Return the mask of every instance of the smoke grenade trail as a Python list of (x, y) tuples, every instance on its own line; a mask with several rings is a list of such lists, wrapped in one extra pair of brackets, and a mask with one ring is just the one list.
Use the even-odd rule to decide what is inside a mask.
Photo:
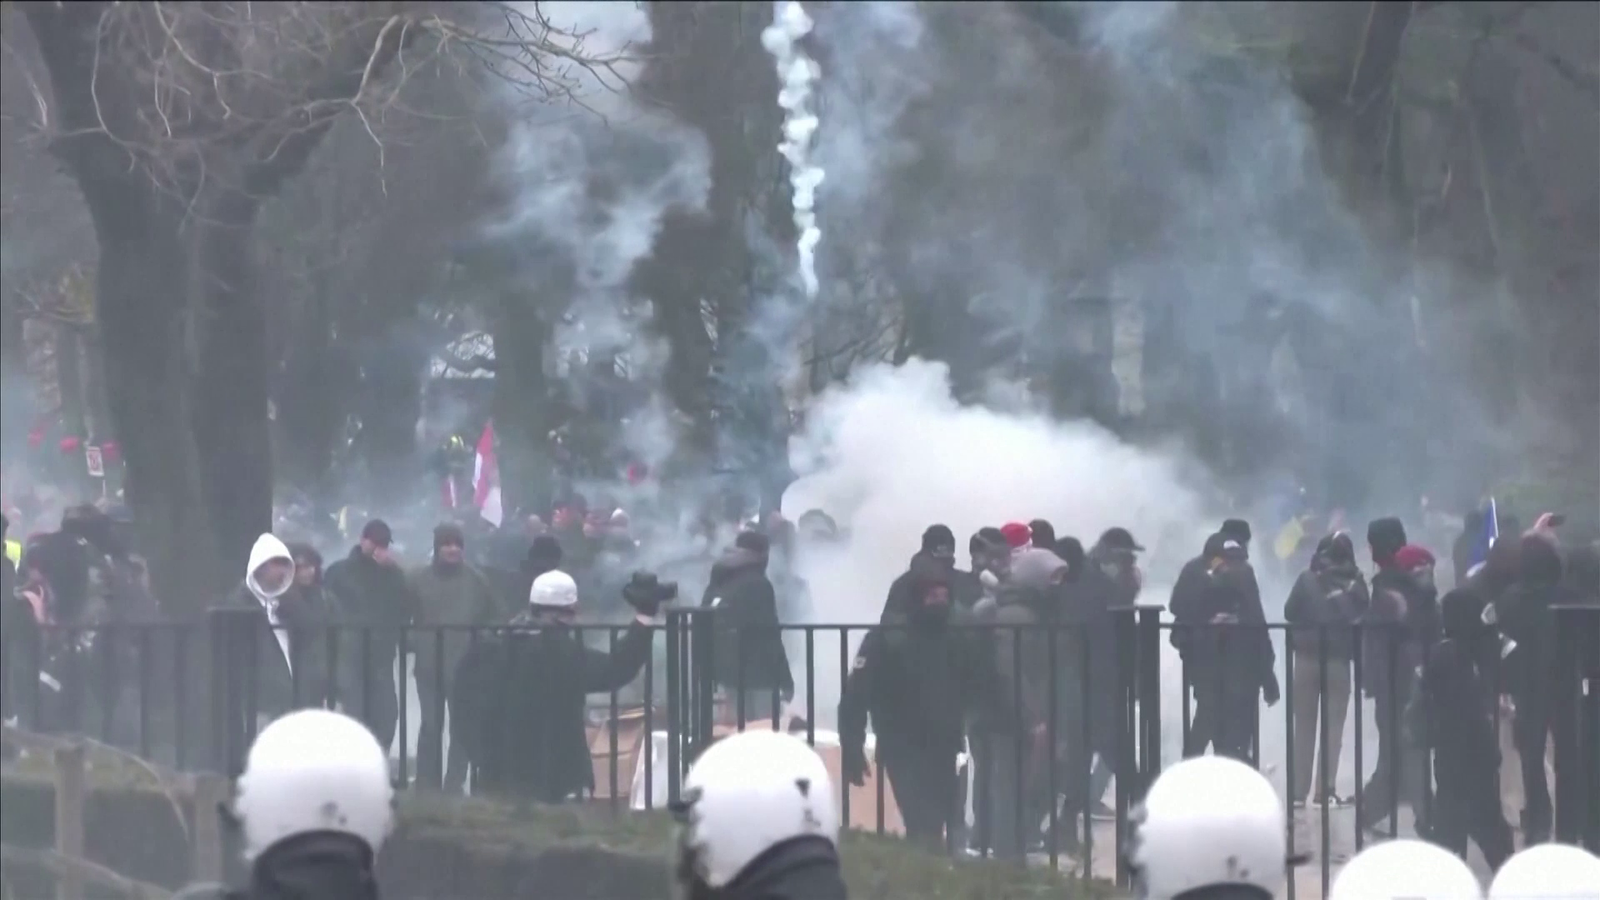
[(815, 213), (815, 194), (824, 177), (824, 170), (810, 161), (812, 142), (818, 126), (818, 118), (811, 108), (813, 87), (820, 75), (820, 68), (798, 45), (798, 41), (813, 30), (813, 22), (797, 0), (780, 0), (774, 4), (774, 22), (762, 32), (762, 45), (775, 59), (780, 86), (778, 102), (785, 112), (783, 137), (778, 149), (791, 166), (792, 205), (797, 234), (800, 275), (807, 298), (817, 296), (818, 284), (815, 268), (815, 251), (821, 237)]

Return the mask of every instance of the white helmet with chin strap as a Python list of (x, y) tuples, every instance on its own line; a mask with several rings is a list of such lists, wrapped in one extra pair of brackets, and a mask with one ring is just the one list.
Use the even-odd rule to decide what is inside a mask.
[(1160, 773), (1134, 815), (1129, 863), (1133, 870), (1138, 896), (1151, 900), (1172, 900), (1201, 889), (1231, 886), (1270, 899), (1283, 881), (1287, 864), (1285, 808), (1269, 781), (1253, 768), (1227, 757), (1207, 756), (1182, 761)]
[(1600, 900), (1600, 858), (1577, 846), (1549, 843), (1534, 846), (1522, 851), (1503, 864), (1495, 876), (1488, 893), (1489, 900)]
[(1388, 900), (1393, 897), (1411, 900), (1481, 900), (1482, 890), (1477, 879), (1463, 860), (1441, 847), (1419, 840), (1397, 839), (1370, 846), (1350, 860), (1334, 879), (1328, 900)]
[(245, 770), (238, 780), (234, 809), (244, 829), (246, 857), (254, 859), (280, 841), (302, 834), (320, 831), (342, 832), (363, 840), (376, 854), (391, 830), (393, 815), (393, 789), (387, 755), (365, 725), (340, 713), (319, 709), (305, 709), (277, 718), (259, 733), (249, 750)]
[(690, 769), (682, 786), (682, 798), (678, 811), (682, 821), (677, 876), (686, 888), (697, 883), (713, 890), (723, 888), (739, 876), (747, 866), (775, 846), (799, 839), (818, 839), (837, 843), (838, 819), (831, 777), (821, 757), (805, 742), (791, 735), (762, 730), (750, 730), (725, 737), (706, 748)]

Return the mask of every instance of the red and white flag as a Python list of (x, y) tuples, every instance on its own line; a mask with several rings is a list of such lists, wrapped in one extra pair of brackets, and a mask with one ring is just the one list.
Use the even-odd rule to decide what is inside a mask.
[(498, 465), (494, 449), (494, 434), (492, 420), (487, 423), (477, 443), (473, 479), (473, 501), (483, 519), (498, 527), (503, 517), (501, 491), (499, 482)]

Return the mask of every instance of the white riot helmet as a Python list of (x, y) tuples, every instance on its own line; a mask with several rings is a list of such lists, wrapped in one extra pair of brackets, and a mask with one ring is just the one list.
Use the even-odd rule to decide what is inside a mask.
[(568, 574), (559, 570), (553, 570), (537, 576), (532, 583), (529, 600), (531, 606), (548, 610), (573, 610), (578, 602), (578, 590), (575, 580)]
[(760, 729), (733, 734), (708, 746), (691, 767), (682, 785), (680, 856), (677, 875), (681, 884), (690, 889), (697, 883), (715, 891), (726, 886), (759, 857), (780, 844), (802, 839), (822, 840), (833, 846), (837, 842), (838, 820), (831, 777), (821, 757), (799, 737)]
[(328, 710), (306, 709), (277, 718), (261, 731), (251, 746), (244, 773), (239, 777), (235, 811), (243, 826), (246, 857), (254, 859), (285, 838), (312, 832), (329, 831), (346, 833), (361, 839), (376, 853), (391, 830), (393, 814), (393, 792), (387, 756), (370, 731), (356, 719)]
[(1199, 889), (1232, 886), (1270, 899), (1283, 881), (1287, 862), (1285, 808), (1269, 781), (1253, 768), (1227, 757), (1209, 756), (1185, 760), (1163, 771), (1151, 786), (1139, 808), (1135, 810), (1129, 862), (1134, 871), (1139, 896), (1151, 900), (1174, 900)]
[(1479, 900), (1482, 896), (1481, 886), (1465, 862), (1455, 855), (1437, 845), (1417, 840), (1399, 839), (1376, 844), (1365, 849), (1344, 866), (1333, 882), (1329, 900), (1389, 900), (1396, 897), (1411, 900)]
[(1503, 864), (1495, 876), (1488, 893), (1489, 900), (1600, 900), (1600, 858), (1576, 846), (1548, 843), (1525, 849)]

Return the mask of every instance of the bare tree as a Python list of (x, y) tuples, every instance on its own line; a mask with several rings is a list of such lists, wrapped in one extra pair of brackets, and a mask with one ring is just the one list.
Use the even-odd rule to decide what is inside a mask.
[(322, 3), (25, 3), (16, 4), (30, 25), (51, 87), (44, 102), (55, 152), (78, 183), (93, 219), (100, 250), (97, 301), (111, 411), (129, 468), (128, 496), (143, 524), (158, 590), (177, 607), (198, 608), (224, 579), (231, 579), (252, 539), (270, 526), (271, 480), (266, 299), (257, 292), (251, 235), (263, 204), (300, 172), (336, 120), (353, 115), (380, 146), (373, 118), (394, 102), (409, 76), (424, 66), (489, 64), (494, 74), (544, 98), (562, 96), (571, 66), (605, 65), (581, 56), (581, 41), (560, 37), (532, 4)]

